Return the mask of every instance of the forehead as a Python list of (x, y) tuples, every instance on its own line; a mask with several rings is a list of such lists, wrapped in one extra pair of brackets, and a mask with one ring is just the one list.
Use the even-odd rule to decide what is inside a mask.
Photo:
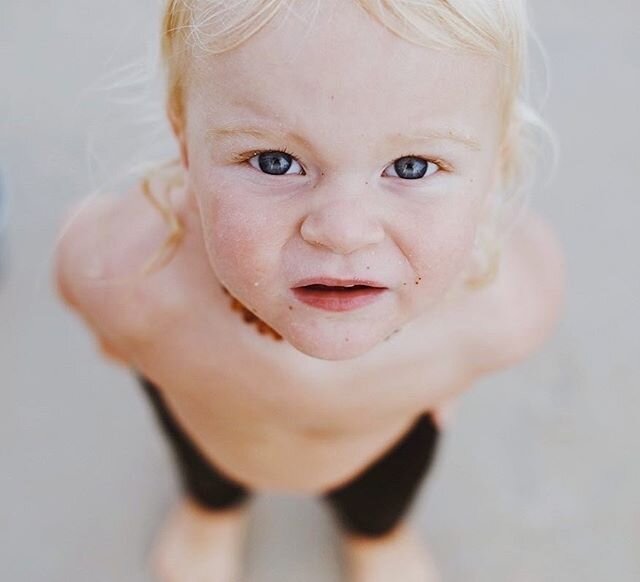
[(391, 127), (410, 127), (413, 122), (434, 119), (440, 123), (461, 125), (490, 123), (486, 113), (497, 109), (499, 76), (497, 63), (485, 56), (436, 50), (413, 44), (397, 36), (362, 9), (355, 1), (335, 0), (302, 0), (295, 3), (296, 8), (283, 11), (261, 30), (237, 48), (222, 54), (200, 53), (194, 57), (187, 89), (187, 102), (201, 105), (213, 115), (244, 116), (254, 113), (282, 124), (310, 124), (315, 117), (326, 126), (327, 118), (335, 120), (334, 130), (348, 131), (350, 127), (363, 133), (370, 122)]

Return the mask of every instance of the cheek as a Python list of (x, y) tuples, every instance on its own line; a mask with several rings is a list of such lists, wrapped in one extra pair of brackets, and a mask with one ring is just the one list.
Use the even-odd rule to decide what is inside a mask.
[(205, 236), (210, 256), (214, 257), (217, 267), (233, 267), (237, 268), (256, 261), (256, 256), (264, 247), (259, 241), (264, 241), (262, 232), (265, 227), (264, 220), (260, 220), (260, 216), (252, 213), (235, 199), (227, 194), (225, 196), (213, 195), (207, 197), (202, 205), (203, 219), (205, 226)]
[(417, 242), (416, 247), (411, 253), (413, 260), (413, 267), (420, 277), (419, 284), (429, 289), (431, 293), (437, 294), (446, 290), (466, 263), (473, 247), (476, 228), (475, 212), (470, 208), (443, 208), (424, 217), (420, 224), (413, 224), (417, 234), (414, 238)]
[(215, 271), (222, 281), (238, 284), (243, 279), (251, 278), (254, 282), (260, 279), (267, 271), (271, 270), (278, 259), (277, 251), (282, 245), (274, 236), (279, 232), (278, 217), (273, 215), (266, 204), (260, 204), (243, 191), (225, 186), (218, 181), (213, 182), (219, 185), (215, 188), (199, 187), (194, 183), (194, 189), (197, 193), (202, 217), (204, 238), (208, 253)]

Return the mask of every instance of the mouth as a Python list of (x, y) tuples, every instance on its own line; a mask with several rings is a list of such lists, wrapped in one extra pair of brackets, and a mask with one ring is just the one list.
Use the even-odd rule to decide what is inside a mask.
[(310, 306), (328, 311), (343, 312), (361, 308), (374, 302), (386, 292), (387, 288), (382, 286), (351, 282), (340, 284), (313, 283), (292, 288), (293, 293), (298, 300)]
[(333, 289), (350, 289), (356, 287), (379, 288), (386, 288), (386, 286), (376, 281), (356, 278), (350, 279), (342, 279), (330, 277), (316, 277), (312, 278), (308, 278), (298, 282), (293, 288), (316, 287), (324, 289), (330, 288)]
[(305, 289), (310, 291), (331, 292), (351, 293), (365, 289), (375, 289), (375, 287), (364, 285), (333, 286), (318, 284), (314, 284), (301, 287), (298, 289)]

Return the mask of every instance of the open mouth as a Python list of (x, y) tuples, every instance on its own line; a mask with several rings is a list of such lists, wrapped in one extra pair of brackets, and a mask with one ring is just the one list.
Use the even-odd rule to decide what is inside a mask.
[(299, 287), (293, 289), (293, 293), (301, 302), (314, 307), (330, 311), (346, 311), (362, 307), (373, 302), (380, 296), (388, 290), (386, 288), (361, 285), (334, 286), (319, 284), (312, 284)]

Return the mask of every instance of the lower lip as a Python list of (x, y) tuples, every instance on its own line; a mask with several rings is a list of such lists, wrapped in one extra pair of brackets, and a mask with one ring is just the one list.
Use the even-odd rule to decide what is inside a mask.
[(337, 312), (341, 312), (348, 311), (364, 307), (378, 300), (388, 289), (382, 288), (376, 288), (360, 289), (352, 291), (321, 291), (313, 289), (303, 288), (296, 288), (292, 290), (298, 300), (310, 306), (328, 311)]

